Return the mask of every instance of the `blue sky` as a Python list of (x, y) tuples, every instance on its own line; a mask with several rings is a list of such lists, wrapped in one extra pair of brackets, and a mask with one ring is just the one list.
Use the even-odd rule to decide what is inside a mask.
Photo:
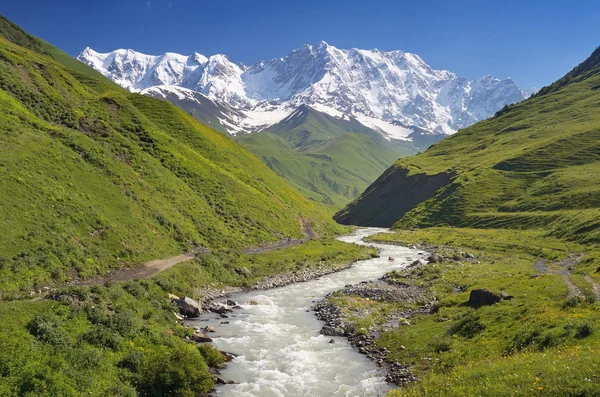
[(43, 38), (74, 56), (87, 46), (104, 53), (117, 48), (131, 48), (151, 55), (169, 51), (187, 54), (195, 51), (208, 55), (224, 52), (233, 61), (249, 64), (259, 60), (281, 57), (303, 44), (324, 40), (339, 48), (357, 48), (388, 50), (399, 49), (418, 54), (434, 68), (447, 69), (469, 78), (480, 77), (489, 73), (501, 78), (510, 77), (524, 88), (544, 86), (560, 77), (588, 56), (600, 43), (600, 1), (506, 0), (502, 1), (470, 0), (439, 1), (435, 0), (390, 1), (320, 0), (287, 1), (123, 0), (0, 0), (0, 12), (33, 34)]

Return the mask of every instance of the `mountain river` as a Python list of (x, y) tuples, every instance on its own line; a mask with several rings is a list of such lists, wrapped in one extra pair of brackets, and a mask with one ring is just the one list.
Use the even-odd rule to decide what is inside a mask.
[[(265, 397), (320, 396), (381, 396), (389, 389), (384, 373), (370, 360), (356, 351), (344, 338), (324, 336), (319, 333), (323, 323), (316, 318), (313, 312), (307, 311), (315, 301), (321, 300), (326, 294), (341, 289), (346, 285), (377, 279), (389, 271), (402, 268), (423, 255), (423, 251), (400, 246), (365, 243), (362, 238), (388, 229), (363, 228), (350, 235), (339, 237), (341, 241), (363, 245), (372, 245), (380, 250), (380, 257), (357, 262), (351, 268), (306, 282), (268, 290), (260, 290), (235, 294), (229, 297), (244, 308), (234, 311), (226, 320), (213, 313), (204, 314), (198, 319), (186, 322), (191, 326), (203, 326), (210, 325), (216, 329), (213, 345), (220, 350), (237, 355), (220, 374), (221, 379), (237, 383), (217, 386), (217, 396)], [(250, 305), (251, 300), (258, 304)], [(329, 343), (332, 338), (336, 343)]]

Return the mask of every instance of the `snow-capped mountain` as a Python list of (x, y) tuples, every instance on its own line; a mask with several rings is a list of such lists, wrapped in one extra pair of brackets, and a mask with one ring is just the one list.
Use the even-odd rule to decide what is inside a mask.
[(234, 111), (226, 115), (224, 124), (228, 132), (233, 133), (258, 131), (283, 119), (301, 105), (307, 105), (335, 117), (352, 116), (365, 125), (380, 132), (388, 139), (407, 139), (413, 131), (412, 126), (436, 133), (448, 134), (491, 116), (507, 104), (523, 100), (532, 94), (522, 90), (510, 79), (501, 80), (488, 75), (472, 81), (448, 71), (432, 69), (417, 55), (400, 51), (382, 52), (378, 50), (342, 50), (320, 41), (316, 46), (306, 45), (293, 51), (286, 57), (257, 63), (249, 67), (233, 63), (224, 55), (203, 56), (197, 53), (187, 56), (171, 53), (155, 56), (146, 55), (130, 50), (119, 50), (102, 54), (87, 48), (76, 58), (93, 67), (125, 88), (166, 98), (176, 95), (192, 98), (179, 101), (201, 101), (187, 90), (194, 91)]

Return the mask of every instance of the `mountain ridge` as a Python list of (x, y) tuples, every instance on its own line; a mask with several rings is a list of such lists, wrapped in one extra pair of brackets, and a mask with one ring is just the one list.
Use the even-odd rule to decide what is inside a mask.
[[(398, 50), (385, 52), (359, 49), (342, 50), (322, 42), (314, 46), (308, 44), (292, 51), (286, 57), (257, 62), (250, 66), (232, 63), (225, 55), (219, 54), (208, 57), (195, 53), (188, 56), (172, 53), (152, 56), (129, 50), (120, 49), (107, 53), (99, 53), (88, 47), (77, 58), (130, 90), (141, 91), (157, 86), (176, 86), (193, 90), (240, 110), (254, 110), (264, 113), (266, 107), (275, 106), (280, 110), (305, 104), (322, 105), (347, 115), (368, 117), (388, 122), (399, 122), (439, 133), (449, 134), (492, 115), (506, 105), (523, 100), (531, 93), (522, 90), (509, 78), (501, 80), (489, 75), (471, 81), (446, 70), (434, 70), (417, 55)], [(245, 132), (266, 130), (263, 126)], [(281, 114), (272, 124), (283, 118)], [(387, 128), (382, 128), (385, 137)]]

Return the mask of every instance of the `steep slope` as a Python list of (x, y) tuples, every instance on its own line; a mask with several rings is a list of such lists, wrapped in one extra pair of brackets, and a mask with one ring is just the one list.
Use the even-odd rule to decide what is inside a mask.
[[(531, 93), (521, 90), (512, 79), (501, 80), (489, 75), (472, 81), (445, 70), (434, 70), (417, 55), (398, 51), (382, 52), (378, 50), (342, 49), (321, 42), (314, 46), (306, 45), (293, 51), (284, 58), (262, 61), (248, 67), (233, 63), (224, 55), (204, 56), (196, 53), (188, 56), (172, 53), (153, 56), (123, 49), (101, 54), (87, 47), (77, 58), (127, 88), (133, 91), (143, 91), (155, 86), (176, 86), (193, 90), (238, 110), (253, 110), (252, 116), (262, 118), (262, 112), (272, 113), (272, 106), (281, 107), (279, 121), (287, 115), (283, 109), (307, 105), (323, 105), (363, 121), (359, 116), (420, 127), (433, 132), (448, 134), (491, 116), (505, 105), (524, 100)], [(241, 132), (234, 128), (228, 128), (229, 133)]]
[(62, 52), (28, 35), (12, 25), (3, 23), (0, 43), (0, 141), (0, 290), (9, 291), (46, 283), (99, 274), (146, 260), (204, 248), (240, 247), (290, 236), (302, 237), (300, 219), (307, 219), (317, 231), (325, 232), (333, 227), (327, 216), (272, 172), (255, 156), (224, 135), (201, 124), (168, 102), (130, 93), (78, 62), (76, 70), (70, 67), (73, 61), (64, 57)]
[(308, 106), (301, 106), (288, 117), (264, 132), (238, 136), (236, 140), (258, 156), (273, 170), (288, 181), (308, 198), (326, 205), (333, 211), (337, 210), (354, 198), (384, 170), (399, 158), (416, 153), (419, 149), (408, 141), (387, 141), (376, 132), (367, 128), (352, 118), (337, 118), (318, 111)]
[(584, 242), (600, 242), (600, 124), (599, 109), (600, 97), (599, 48), (591, 57), (558, 82), (542, 90), (534, 98), (505, 108), (494, 117), (461, 131), (414, 157), (400, 160), (389, 169), (356, 200), (335, 216), (340, 223), (378, 226), (417, 227), (440, 225), (503, 228), (542, 228), (552, 235)]

